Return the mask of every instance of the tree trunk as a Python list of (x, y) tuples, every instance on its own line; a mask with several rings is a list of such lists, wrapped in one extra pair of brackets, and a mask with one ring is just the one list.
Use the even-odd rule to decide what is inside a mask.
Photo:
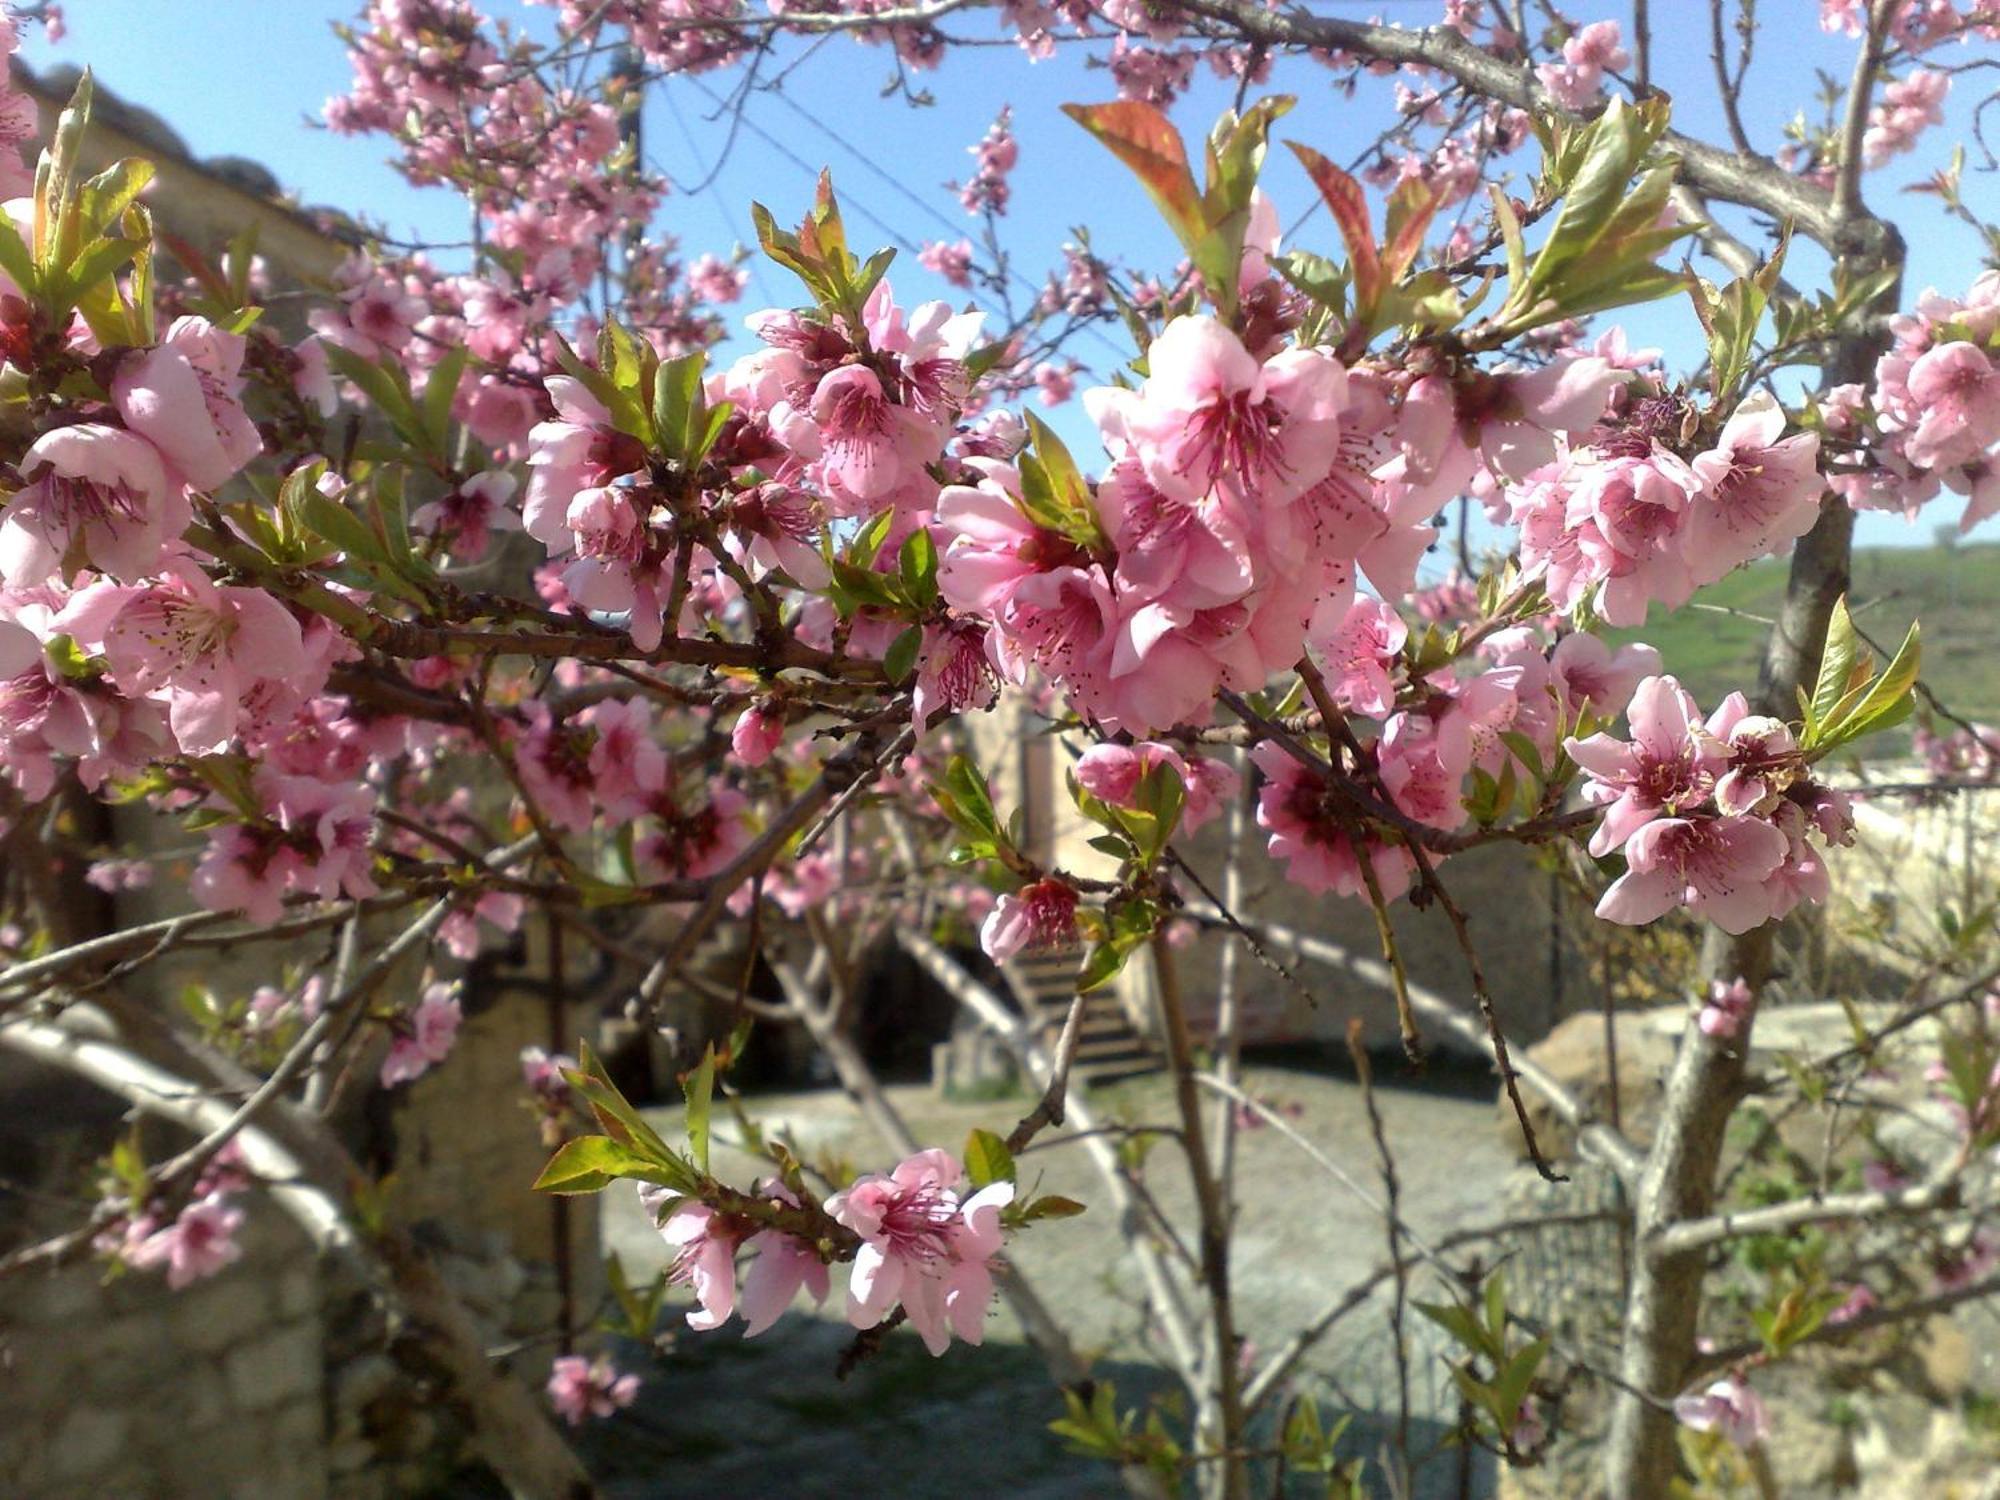
[[(1666, 1500), (1678, 1467), (1672, 1404), (1693, 1364), (1708, 1252), (1655, 1255), (1648, 1244), (1663, 1227), (1710, 1212), (1726, 1125), (1739, 1101), (1754, 1014), (1735, 1039), (1718, 1045), (1689, 1020), (1668, 1082), (1658, 1132), (1648, 1155), (1635, 1208), (1637, 1249), (1623, 1327), (1621, 1365), (1606, 1456), (1607, 1493), (1617, 1500)], [(1815, 679), (1834, 603), (1849, 590), (1853, 517), (1846, 503), (1829, 492), (1817, 523), (1795, 546), (1781, 611), (1764, 649), (1755, 710), (1785, 720), (1798, 716), (1797, 694)], [(1761, 1001), (1772, 972), (1776, 923), (1736, 938), (1711, 928), (1704, 945), (1700, 981), (1744, 979)], [(1868, 381), (1887, 342), (1885, 327), (1871, 323), (1842, 337), (1824, 371), (1823, 387)], [(1872, 252), (1852, 258), (1847, 269), (1858, 276), (1882, 266), (1902, 267), (1903, 245), (1891, 227), (1877, 224)], [(1874, 304), (1879, 317), (1896, 306), (1900, 278)]]

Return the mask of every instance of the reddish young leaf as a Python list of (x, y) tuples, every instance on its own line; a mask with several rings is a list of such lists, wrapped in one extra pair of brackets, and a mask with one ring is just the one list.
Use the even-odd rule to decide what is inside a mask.
[(1312, 149), (1294, 141), (1285, 142), (1308, 173), (1332, 213), (1349, 251), (1358, 320), (1377, 304), (1386, 282), (1363, 189), (1353, 177)]
[(1192, 250), (1206, 228), (1200, 198), (1179, 133), (1161, 111), (1141, 101), (1122, 101), (1099, 105), (1063, 105), (1064, 112), (1090, 132), (1135, 173), (1184, 246)]
[(1382, 256), (1384, 283), (1398, 282), (1414, 262), (1423, 245), (1425, 235), (1439, 206), (1439, 196), (1433, 187), (1412, 178), (1397, 187), (1391, 198), (1387, 220), (1388, 244)]

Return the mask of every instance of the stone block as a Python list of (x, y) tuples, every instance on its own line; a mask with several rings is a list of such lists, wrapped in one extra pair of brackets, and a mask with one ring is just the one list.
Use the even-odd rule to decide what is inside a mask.
[(317, 1326), (303, 1322), (279, 1326), (252, 1343), (235, 1348), (225, 1357), (224, 1370), (231, 1400), (244, 1411), (264, 1411), (294, 1398), (316, 1394), (322, 1381), (320, 1345)]
[(221, 1370), (214, 1361), (190, 1361), (175, 1372), (172, 1388), (173, 1405), (187, 1433), (224, 1426), (231, 1418), (231, 1408), (228, 1388)]
[(53, 1275), (31, 1276), (8, 1288), (6, 1297), (0, 1300), (0, 1323), (38, 1326), (73, 1323), (102, 1314), (106, 1301), (105, 1292), (94, 1272), (69, 1269)]
[(167, 1336), (177, 1348), (199, 1354), (212, 1354), (253, 1339), (258, 1332), (275, 1321), (265, 1283), (254, 1274), (230, 1275), (186, 1289), (167, 1306), (166, 1317)]
[(288, 1269), (279, 1276), (276, 1285), (276, 1301), (280, 1317), (287, 1319), (299, 1318), (317, 1309), (320, 1299), (320, 1285), (318, 1276), (312, 1266), (300, 1265)]
[(120, 1410), (80, 1404), (63, 1418), (50, 1444), (49, 1457), (52, 1474), (61, 1479), (82, 1478), (102, 1473), (117, 1462), (130, 1430), (130, 1414)]

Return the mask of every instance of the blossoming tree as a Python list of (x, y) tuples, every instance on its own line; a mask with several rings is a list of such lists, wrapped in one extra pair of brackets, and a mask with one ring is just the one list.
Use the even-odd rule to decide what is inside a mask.
[[(249, 246), (163, 274), (139, 160), (82, 175), (88, 77), (31, 170), (0, 152), (0, 325), (9, 491), (0, 514), (0, 745), (10, 857), (63, 853), (65, 795), (136, 804), (201, 840), (189, 915), (58, 944), (46, 905), (9, 910), (0, 1039), (139, 1099), (164, 1067), (193, 1144), (160, 1162), (119, 1153), (89, 1221), (4, 1263), (9, 1272), (94, 1252), (182, 1285), (231, 1263), (241, 1193), (267, 1190), (432, 1332), (494, 1467), (520, 1495), (583, 1494), (589, 1482), (528, 1396), (497, 1380), (422, 1254), (371, 1213), (326, 1108), (330, 1083), (363, 1057), (386, 1089), (449, 1065), (460, 1016), (451, 967), (534, 910), (582, 940), (616, 947), (604, 911), (667, 914), (631, 1009), (652, 1020), (705, 936), (733, 914), (780, 988), (733, 1004), (806, 1026), (903, 1159), (827, 1182), (774, 1143), (768, 1178), (732, 1184), (709, 1170), (709, 1110), (728, 1047), (689, 1068), (686, 1142), (664, 1140), (587, 1056), (525, 1059), (558, 1193), (637, 1183), (709, 1330), (740, 1314), (753, 1335), (843, 1271), (856, 1355), (905, 1320), (934, 1354), (980, 1338), (997, 1287), (1071, 1392), (1062, 1430), (1139, 1492), (1242, 1496), (1274, 1465), (1349, 1482), (1309, 1404), (1277, 1423), (1272, 1398), (1335, 1312), (1259, 1363), (1241, 1341), (1230, 1280), (1233, 1136), (1246, 1112), (1227, 969), (1214, 1058), (1196, 1056), (1168, 927), (1205, 920), (1270, 962), (1315, 946), (1242, 910), (1240, 869), (1212, 896), (1176, 841), (1232, 814), (1237, 861), (1265, 858), (1303, 890), (1373, 908), (1407, 1044), (1443, 1025), (1486, 1048), (1514, 1105), (1537, 1090), (1632, 1192), (1636, 1252), (1617, 1368), (1593, 1367), (1508, 1310), (1499, 1281), (1437, 1317), (1463, 1346), (1468, 1440), (1533, 1463), (1557, 1363), (1609, 1391), (1606, 1492), (1665, 1496), (1683, 1459), (1716, 1484), (1762, 1433), (1755, 1371), (1804, 1343), (1988, 1294), (1992, 1247), (1963, 1231), (1991, 1206), (1999, 1048), (1975, 944), (1933, 969), (1892, 1018), (1790, 1079), (1817, 1109), (1921, 1017), (1947, 1021), (1937, 1073), (1959, 1140), (1925, 1177), (1806, 1187), (1749, 1211), (1719, 1204), (1718, 1169), (1782, 921), (1822, 901), (1853, 820), (1828, 758), (1910, 713), (1918, 641), (1872, 656), (1844, 604), (1853, 509), (1959, 504), (1965, 526), (2000, 509), (2000, 272), (1901, 306), (1902, 235), (1863, 197), (1864, 172), (1917, 144), (1971, 46), (2000, 37), (1994, 12), (1952, 0), (1822, 0), (1820, 24), (1855, 39), (1851, 82), (1772, 157), (1746, 136), (1738, 108), (1760, 17), (1710, 0), (1725, 144), (1680, 134), (1651, 78), (1652, 8), (1580, 25), (1547, 8), (1453, 0), (1426, 30), (1224, 0), (745, 7), (732, 0), (561, 0), (556, 41), (540, 45), (456, 0), (375, 0), (345, 36), (357, 77), (327, 123), (388, 137), (407, 176), (469, 197), (480, 248), (458, 271), (384, 244), (321, 289), (302, 343), (268, 330)], [(1033, 57), (1071, 41), (1103, 55), (1120, 98), (1068, 112), (1133, 172), (1186, 254), (1148, 276), (1077, 248), (1014, 327), (895, 296), (889, 253), (861, 254), (827, 180), (801, 218), (755, 209), (760, 251), (796, 278), (798, 305), (753, 314), (754, 353), (708, 360), (741, 270), (647, 237), (661, 196), (619, 126), (650, 79), (753, 62), (788, 38), (844, 31), (921, 71), (984, 12)], [(1078, 941), (1083, 992), (1152, 963), (1197, 1221), (1180, 1260), (1138, 1213), (1130, 1234), (1192, 1418), (1180, 1432), (1120, 1412), (1004, 1251), (1089, 1206), (1020, 1192), (1012, 1161), (1045, 1128), (1089, 1119), (1066, 1088), (1078, 1027), (1042, 1038), (928, 936), (956, 912), (994, 959)], [(1701, 922), (1704, 966), (1652, 1140), (1634, 1142), (1507, 1048), (1450, 873), (1453, 855), (1496, 842), (1575, 848), (1606, 923)], [(909, 1139), (844, 1032), (859, 949), (896, 940), (1015, 1053), (1043, 1092), (1026, 1118), (952, 1151)], [(1701, 1352), (1712, 1251), (1742, 1237), (1888, 1218), (1922, 1225), (1955, 1275), (1888, 1301), (1833, 1264), (1789, 1264), (1746, 1346)], [(1603, 640), (1760, 558), (1790, 553), (1790, 583), (1756, 683), (1699, 705), (1654, 650)], [(1070, 791), (1104, 861), (1087, 873), (1030, 854), (959, 728), (1004, 697), (1026, 704), (1077, 750)], [(1289, 140), (1339, 233), (1331, 255), (1285, 244), (1259, 172), (1296, 89), (1360, 88), (1396, 89), (1369, 183)], [(138, 1005), (121, 986), (167, 952), (341, 933), (323, 970), (286, 965), (202, 1030)], [(1068, 398), (1071, 334), (1096, 321), (1129, 333), (1131, 364), (1081, 397), (1104, 451), (1077, 455), (1016, 397)], [(1445, 912), (1465, 958), (1464, 1007), (1409, 984), (1394, 934), (1405, 901)], [(1706, 359), (1677, 375), (1603, 319), (1658, 297), (1691, 297)], [(1442, 589), (1419, 589), (1418, 566), (1452, 506), (1482, 506), (1509, 545)], [(578, 1354), (560, 1360), (547, 1395), (573, 1424), (631, 1402), (633, 1377)], [(1192, 147), (1164, 113), (1203, 61), (1242, 81), (1238, 106)], [(979, 144), (963, 202), (992, 228), (1019, 156), (1005, 115)], [(992, 233), (922, 253), (954, 287), (1005, 274)], [(473, 567), (515, 530), (538, 548), (533, 591), (483, 585)], [(1925, 726), (1955, 775), (1992, 775), (1992, 731)], [(1820, 286), (1785, 279), (1792, 238), (1825, 252)], [(1934, 203), (1980, 227), (1953, 164)], [(1131, 1175), (1104, 1149), (1106, 1200), (1130, 1206)], [(399, 999), (381, 981), (415, 956), (427, 980)], [(115, 1023), (109, 1039), (68, 1023), (86, 998)], [(805, 952), (760, 922), (767, 909), (801, 919)], [(91, 878), (116, 888), (148, 866), (108, 859)]]

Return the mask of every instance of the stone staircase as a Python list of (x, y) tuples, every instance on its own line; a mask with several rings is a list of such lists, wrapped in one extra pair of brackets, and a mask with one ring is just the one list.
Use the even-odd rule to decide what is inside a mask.
[[(1098, 1083), (1158, 1068), (1162, 1060), (1153, 1045), (1133, 1027), (1120, 1000), (1109, 987), (1087, 997), (1079, 1023), (1079, 1039), (1071, 1076)], [(1001, 967), (1022, 1011), (1034, 1021), (1047, 1046), (1053, 1047), (1075, 997), (1075, 978), (1083, 958), (1083, 949), (1075, 947), (1022, 954)]]

